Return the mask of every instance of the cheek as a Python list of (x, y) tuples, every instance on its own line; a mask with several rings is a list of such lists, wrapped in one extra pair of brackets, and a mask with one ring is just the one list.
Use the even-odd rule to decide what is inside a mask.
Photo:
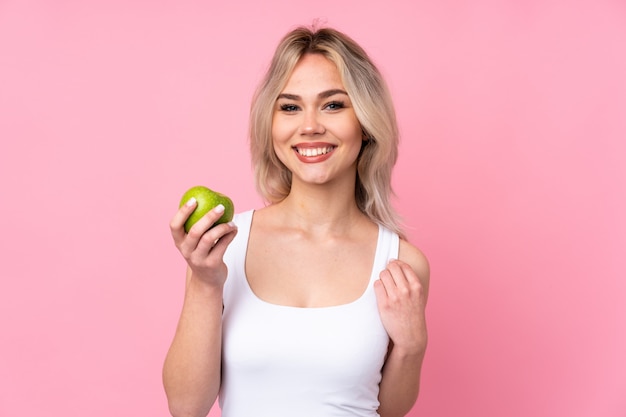
[(272, 144), (274, 152), (275, 158), (279, 161), (286, 167), (289, 165), (289, 153), (293, 151), (282, 146), (274, 141), (273, 140)]
[(289, 139), (292, 133), (292, 129), (288, 123), (280, 118), (275, 116), (272, 121), (272, 130), (271, 128), (272, 135), (272, 139), (274, 143), (278, 143), (283, 142)]
[(353, 111), (349, 113), (351, 114), (346, 114), (346, 118), (343, 119), (337, 127), (337, 128), (342, 130), (343, 137), (348, 138), (352, 140), (362, 141), (363, 137), (363, 130), (361, 124), (356, 116)]
[(279, 130), (272, 128), (272, 138), (271, 145), (273, 149), (274, 153), (283, 164), (286, 162), (286, 153), (291, 151), (291, 149), (286, 147), (285, 144), (287, 136)]
[(355, 122), (356, 123), (345, 124), (343, 130), (343, 137), (350, 140), (351, 143), (352, 141), (355, 145), (360, 147), (364, 139), (363, 131), (359, 123)]

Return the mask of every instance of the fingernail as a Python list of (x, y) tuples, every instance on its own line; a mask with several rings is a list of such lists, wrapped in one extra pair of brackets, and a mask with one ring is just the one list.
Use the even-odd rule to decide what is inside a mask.
[(214, 208), (215, 212), (219, 213), (223, 213), (225, 209), (225, 207), (221, 204), (219, 204)]
[(186, 203), (186, 206), (192, 206), (196, 203), (196, 199), (195, 197), (191, 197)]
[(235, 223), (231, 221), (231, 222), (226, 223), (229, 224), (227, 225), (233, 228), (237, 228), (237, 225)]

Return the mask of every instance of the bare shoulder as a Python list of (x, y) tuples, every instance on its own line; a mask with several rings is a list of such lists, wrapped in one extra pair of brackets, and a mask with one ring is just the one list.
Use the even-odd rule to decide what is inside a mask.
[(399, 260), (410, 265), (424, 287), (428, 290), (430, 278), (430, 267), (428, 259), (422, 251), (404, 239), (400, 239)]

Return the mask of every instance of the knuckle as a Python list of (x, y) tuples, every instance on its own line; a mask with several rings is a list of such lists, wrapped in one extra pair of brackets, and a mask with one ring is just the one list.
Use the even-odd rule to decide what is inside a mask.
[(204, 231), (196, 227), (191, 227), (189, 230), (188, 234), (189, 238), (191, 238), (195, 240), (199, 240), (203, 237)]
[(423, 291), (423, 287), (419, 280), (414, 280), (410, 282), (410, 287), (413, 292), (420, 293)]
[(172, 232), (173, 232), (177, 231), (180, 227), (180, 225), (176, 218), (174, 218), (170, 220), (169, 227)]
[(204, 244), (208, 244), (209, 246), (213, 246), (216, 242), (217, 239), (215, 238), (214, 234), (207, 231), (200, 236), (200, 241)]
[(405, 298), (409, 296), (411, 292), (409, 288), (404, 286), (400, 287), (398, 289), (399, 296), (402, 298)]

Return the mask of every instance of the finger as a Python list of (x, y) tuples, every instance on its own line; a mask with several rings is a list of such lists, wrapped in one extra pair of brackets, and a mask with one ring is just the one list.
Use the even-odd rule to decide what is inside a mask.
[(399, 260), (392, 260), (388, 265), (388, 269), (391, 273), (395, 283), (397, 287), (402, 288), (408, 288), (413, 289), (415, 286), (420, 284), (419, 278), (417, 276), (412, 267), (408, 264)]
[(408, 297), (416, 301), (421, 300), (422, 303), (424, 299), (425, 290), (420, 279), (410, 264), (398, 260), (394, 260), (390, 264), (388, 268), (390, 270), (396, 284), (396, 292), (391, 296), (393, 297), (397, 296), (401, 298), (405, 298)]
[(211, 228), (214, 224), (223, 214), (225, 209), (222, 204), (218, 204), (218, 205), (209, 211), (196, 222), (189, 230), (188, 234), (200, 238), (205, 232)]
[(396, 259), (392, 259), (388, 264), (387, 268), (390, 270), (395, 279), (402, 281), (406, 280), (406, 278), (404, 274), (404, 263), (401, 261)]
[(374, 290), (377, 303), (379, 310), (383, 310), (387, 308), (389, 300), (388, 295), (382, 280), (379, 279), (374, 282)]
[(402, 272), (402, 275), (407, 286), (412, 292), (421, 291), (422, 289), (422, 282), (417, 274), (413, 268), (408, 263), (400, 261), (394, 261), (394, 264), (400, 268)]
[(388, 296), (386, 288), (382, 280), (380, 279), (379, 279), (374, 282), (374, 290), (379, 303), (385, 300), (386, 300), (387, 296)]
[(202, 256), (206, 256), (212, 252), (219, 241), (225, 237), (229, 233), (236, 229), (235, 223), (229, 222), (231, 223), (217, 225), (217, 226), (210, 229), (203, 234), (200, 239), (195, 250), (198, 253)]
[[(190, 254), (198, 250), (198, 245), (202, 246), (202, 252), (205, 256), (213, 245), (216, 240), (220, 237), (219, 233), (213, 232), (205, 236), (210, 230), (216, 221), (220, 218), (225, 208), (220, 204), (208, 212), (197, 221), (189, 230), (180, 244), (179, 248), (183, 254)], [(204, 243), (200, 243), (202, 239)]]
[(395, 291), (396, 285), (395, 281), (390, 270), (387, 268), (382, 271), (379, 275), (379, 281), (382, 285), (383, 286), (386, 293), (388, 295), (394, 291)]
[(418, 280), (417, 274), (415, 272), (411, 265), (407, 263), (400, 260), (393, 260), (392, 263), (400, 267), (402, 270), (406, 279), (410, 281), (413, 280)]
[(391, 300), (393, 302), (409, 297), (412, 290), (412, 286), (407, 279), (402, 263), (396, 260), (392, 260), (388, 265), (386, 269), (381, 272), (380, 278), (384, 285), (388, 296)]
[(220, 237), (213, 247), (209, 255), (222, 259), (229, 244), (232, 242), (236, 235), (238, 230), (236, 225), (231, 222), (223, 226), (228, 226), (228, 232)]
[(171, 220), (170, 223), (170, 228), (172, 236), (174, 240), (177, 245), (185, 238), (185, 234), (184, 225), (186, 221), (196, 207), (197, 203), (196, 199), (192, 197), (183, 205), (179, 209)]

